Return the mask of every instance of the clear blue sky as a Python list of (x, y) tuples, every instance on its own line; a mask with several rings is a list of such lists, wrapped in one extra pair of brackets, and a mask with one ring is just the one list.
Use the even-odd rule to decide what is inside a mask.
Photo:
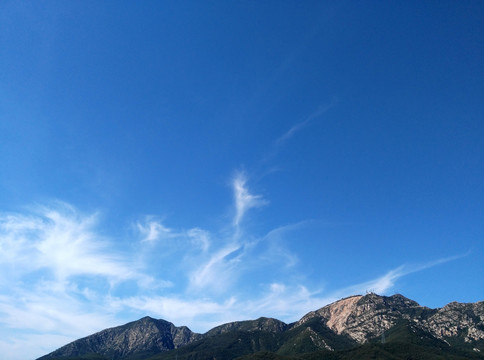
[(480, 1), (261, 1), (6, 1), (0, 3), (0, 352), (8, 359), (34, 358), (82, 336), (149, 315), (202, 332), (223, 322), (269, 316), (289, 322), (340, 297), (371, 291), (387, 295), (401, 293), (428, 307), (440, 307), (451, 301), (472, 302), (484, 299), (484, 230), (484, 3)]

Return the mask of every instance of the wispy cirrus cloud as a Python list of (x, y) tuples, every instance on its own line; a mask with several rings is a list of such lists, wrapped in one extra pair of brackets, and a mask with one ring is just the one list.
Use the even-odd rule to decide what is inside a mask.
[(6, 359), (35, 359), (50, 352), (54, 349), (58, 348), (72, 341), (72, 336), (51, 334), (49, 333), (44, 334), (34, 333), (24, 333), (20, 331), (14, 331), (10, 330), (8, 336), (3, 335), (0, 341), (0, 348), (2, 353), (2, 357)]
[(267, 245), (267, 249), (265, 252), (261, 252), (261, 257), (266, 262), (272, 262), (276, 259), (282, 260), (285, 267), (294, 267), (299, 261), (298, 255), (288, 249), (283, 244), (283, 239), (289, 236), (293, 232), (306, 226), (310, 222), (306, 221), (302, 221), (297, 223), (285, 225), (272, 229), (260, 239), (261, 241)]
[(188, 236), (191, 240), (193, 245), (200, 248), (202, 251), (204, 253), (208, 251), (210, 247), (211, 242), (210, 239), (211, 237), (209, 232), (199, 228), (192, 228), (194, 229), (190, 229), (187, 233)]
[[(98, 213), (84, 214), (71, 205), (60, 202), (55, 202), (48, 205), (28, 207), (23, 213), (0, 213), (0, 270), (3, 275), (0, 280), (0, 333), (3, 340), (0, 344), (0, 351), (5, 354), (16, 348), (25, 341), (32, 350), (32, 359), (45, 354), (47, 349), (45, 344), (35, 342), (46, 338), (53, 339), (49, 351), (65, 342), (119, 323), (120, 317), (104, 305), (105, 297), (122, 283), (134, 283), (141, 291), (154, 282), (153, 277), (141, 271), (142, 266), (138, 263), (136, 258), (119, 251), (112, 240), (101, 234), (99, 227), (100, 217)], [(25, 356), (27, 351), (18, 353), (12, 359)], [(156, 279), (156, 284), (164, 283), (164, 279)]]
[(140, 241), (147, 242), (153, 242), (162, 239), (172, 238), (176, 236), (171, 229), (163, 225), (164, 224), (160, 221), (151, 216), (148, 216), (143, 222), (139, 221), (136, 223), (136, 227), (139, 232), (142, 236), (142, 240)]
[[(72, 289), (72, 284), (53, 284), (53, 287), (40, 281), (37, 285), (25, 284), (11, 285), (7, 292), (3, 291), (0, 297), (0, 336), (2, 340), (0, 344), (0, 350), (8, 359), (36, 358), (49, 352), (77, 338), (88, 335), (119, 323), (120, 318), (107, 307), (103, 307), (92, 301), (86, 301), (82, 294)], [(26, 347), (20, 351), (16, 352), (22, 345)]]
[(234, 226), (239, 226), (245, 214), (249, 209), (262, 206), (267, 204), (267, 201), (263, 199), (261, 195), (254, 195), (250, 193), (246, 185), (247, 181), (246, 175), (242, 172), (238, 172), (235, 176), (232, 183), (235, 203), (235, 215), (233, 221)]
[(242, 245), (234, 242), (209, 255), (209, 258), (200, 265), (191, 271), (190, 278), (190, 289), (200, 291), (202, 290), (207, 291), (212, 290), (218, 292), (224, 291), (229, 288), (230, 284), (237, 280), (235, 273), (237, 264), (240, 260), (242, 254), (236, 252), (242, 249)]
[(310, 125), (315, 121), (320, 118), (329, 110), (333, 107), (337, 100), (332, 100), (329, 104), (321, 105), (312, 113), (308, 116), (302, 121), (298, 122), (293, 125), (285, 132), (274, 140), (272, 144), (272, 148), (270, 152), (264, 157), (263, 156), (262, 162), (267, 162), (272, 159), (277, 155), (290, 139), (294, 137), (298, 133)]
[(142, 275), (136, 271), (136, 265), (128, 263), (121, 253), (113, 251), (106, 239), (96, 233), (94, 229), (98, 221), (98, 214), (83, 215), (71, 206), (64, 203), (57, 203), (54, 207), (40, 206), (34, 207), (28, 215), (14, 214), (4, 214), (0, 216), (0, 267), (7, 267), (11, 265), (16, 267), (16, 275), (40, 271), (46, 271), (51, 275), (60, 280), (83, 275), (103, 277), (111, 282), (140, 278)]
[(336, 298), (348, 296), (357, 293), (362, 294), (368, 292), (374, 292), (378, 294), (386, 294), (393, 291), (395, 285), (398, 279), (410, 274), (419, 272), (443, 264), (460, 259), (469, 255), (469, 252), (453, 256), (441, 258), (422, 263), (404, 264), (390, 270), (381, 276), (377, 278), (341, 289), (335, 292)]
[(235, 214), (232, 223), (232, 230), (223, 232), (219, 241), (219, 246), (210, 252), (207, 252), (209, 244), (209, 237), (208, 232), (198, 229), (189, 231), (189, 235), (201, 243), (204, 250), (203, 256), (197, 258), (199, 265), (190, 272), (190, 289), (199, 291), (202, 290), (209, 290), (219, 292), (230, 287), (232, 283), (236, 282), (242, 270), (239, 265), (247, 253), (247, 248), (249, 245), (248, 237), (241, 237), (241, 224), (244, 216), (250, 209), (266, 205), (267, 201), (260, 195), (255, 195), (250, 192), (247, 186), (247, 180), (246, 175), (242, 172), (237, 172), (232, 181), (232, 186), (234, 202), (234, 210)]
[[(190, 272), (190, 289), (199, 291), (201, 290), (218, 292), (229, 289), (238, 279), (243, 273), (245, 269), (244, 263), (249, 260), (248, 258), (255, 255), (253, 249), (258, 241), (246, 234), (243, 234), (242, 227), (242, 222), (247, 212), (251, 209), (269, 204), (261, 195), (254, 195), (249, 189), (247, 185), (247, 175), (243, 172), (237, 172), (233, 178), (232, 183), (234, 214), (230, 230), (220, 232), (217, 241), (218, 246), (214, 247), (212, 251), (207, 252), (208, 245), (207, 239), (211, 237), (208, 232), (198, 229), (195, 233), (199, 241), (201, 240), (205, 251), (202, 257), (198, 259), (199, 265)], [(256, 257), (261, 259), (261, 253), (257, 253)]]
[(169, 296), (137, 296), (122, 298), (111, 298), (108, 303), (110, 307), (120, 310), (124, 309), (137, 312), (144, 315), (148, 314), (153, 317), (167, 319), (177, 325), (188, 325), (193, 331), (203, 332), (226, 321), (230, 321), (237, 312), (236, 300), (235, 297), (230, 297), (220, 300), (216, 300), (212, 298), (200, 297), (191, 297), (178, 294)]

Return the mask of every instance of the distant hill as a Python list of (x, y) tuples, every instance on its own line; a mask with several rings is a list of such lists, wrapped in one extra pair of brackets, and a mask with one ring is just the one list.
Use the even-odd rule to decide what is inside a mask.
[(400, 295), (386, 296), (369, 294), (347, 297), (307, 314), (291, 325), (270, 317), (229, 323), (218, 326), (203, 334), (194, 333), (186, 327), (177, 327), (169, 322), (148, 317), (117, 327), (104, 330), (66, 345), (37, 360), (146, 360), (188, 359), (192, 360), (219, 359), (335, 359), (484, 359), (484, 302), (465, 304), (453, 302), (440, 309), (430, 309)]

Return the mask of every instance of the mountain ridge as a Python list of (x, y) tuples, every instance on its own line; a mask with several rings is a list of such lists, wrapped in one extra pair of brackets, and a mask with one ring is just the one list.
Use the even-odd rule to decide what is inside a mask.
[(468, 356), (480, 357), (484, 350), (484, 302), (468, 303), (452, 302), (441, 308), (431, 309), (401, 295), (383, 296), (371, 293), (347, 297), (310, 312), (294, 323), (287, 324), (277, 319), (262, 317), (257, 319), (232, 322), (217, 326), (203, 334), (193, 332), (186, 326), (178, 327), (166, 320), (147, 317), (116, 327), (104, 330), (72, 342), (37, 360), (70, 359), (104, 358), (109, 359), (168, 359), (176, 349), (176, 355), (188, 359), (209, 359), (212, 352), (217, 353), (217, 358), (230, 359), (241, 356), (256, 356), (260, 351), (279, 356), (301, 356), (316, 352), (328, 352), (335, 356), (356, 348), (379, 350), (377, 343), (385, 344), (385, 335), (390, 336), (392, 344), (399, 343), (400, 338), (412, 343), (414, 348), (428, 348), (436, 354), (440, 352), (447, 354), (462, 351)]

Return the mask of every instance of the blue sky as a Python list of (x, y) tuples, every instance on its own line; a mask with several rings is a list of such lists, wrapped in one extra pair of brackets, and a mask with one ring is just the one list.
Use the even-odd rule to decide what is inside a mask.
[(56, 1), (42, 2), (2, 1), (0, 9), (0, 352), (9, 359), (35, 358), (77, 338), (148, 315), (202, 332), (223, 322), (269, 316), (290, 322), (341, 297), (371, 291), (387, 295), (401, 293), (428, 307), (440, 307), (451, 301), (470, 302), (483, 300), (484, 88), (483, 80), (484, 4), (479, 1), (376, 2), (214, 1)]

